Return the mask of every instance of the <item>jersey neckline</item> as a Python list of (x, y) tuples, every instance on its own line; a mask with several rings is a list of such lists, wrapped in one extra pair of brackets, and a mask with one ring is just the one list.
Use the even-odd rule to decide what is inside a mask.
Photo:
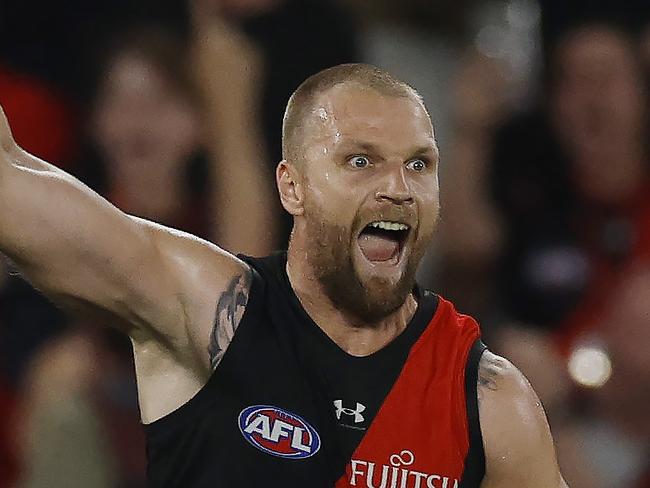
[(385, 358), (391, 356), (405, 348), (410, 349), (422, 334), (437, 312), (439, 299), (437, 295), (427, 290), (422, 290), (418, 284), (414, 284), (413, 293), (417, 302), (416, 311), (404, 330), (383, 347), (366, 356), (357, 356), (347, 353), (316, 323), (304, 308), (292, 286), (286, 270), (287, 260), (287, 251), (277, 252), (275, 262), (282, 286), (284, 287), (290, 301), (290, 305), (305, 323), (309, 332), (325, 349), (328, 355), (332, 355), (337, 360), (355, 363), (381, 361)]

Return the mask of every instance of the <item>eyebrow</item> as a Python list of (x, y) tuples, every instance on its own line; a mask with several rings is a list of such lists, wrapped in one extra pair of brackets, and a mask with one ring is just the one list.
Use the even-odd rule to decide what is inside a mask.
[(343, 143), (342, 146), (347, 149), (351, 148), (358, 149), (364, 152), (371, 153), (379, 153), (379, 149), (376, 145), (372, 143), (359, 141), (355, 140), (351, 140)]
[(437, 162), (440, 158), (439, 150), (436, 144), (431, 145), (421, 146), (411, 153), (415, 156), (428, 156), (433, 154), (433, 159)]

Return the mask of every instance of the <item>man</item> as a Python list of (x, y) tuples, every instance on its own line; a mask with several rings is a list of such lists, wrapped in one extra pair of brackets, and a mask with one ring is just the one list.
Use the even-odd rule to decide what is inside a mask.
[[(283, 206), (295, 219), (289, 252), (262, 259), (235, 257), (197, 238), (122, 213), (68, 175), (20, 150), (3, 124), (0, 170), (0, 249), (12, 258), (35, 286), (61, 304), (109, 314), (133, 341), (142, 417), (147, 432), (150, 484), (157, 487), (358, 486), (407, 487), (563, 487), (542, 406), (526, 380), (510, 363), (483, 349), (475, 321), (457, 313), (449, 302), (414, 285), (416, 267), (434, 231), (438, 215), (438, 152), (429, 115), (415, 90), (380, 70), (366, 65), (340, 65), (312, 76), (295, 91), (288, 104), (283, 127), (283, 158), (275, 176)], [(238, 164), (236, 153), (229, 163)]]

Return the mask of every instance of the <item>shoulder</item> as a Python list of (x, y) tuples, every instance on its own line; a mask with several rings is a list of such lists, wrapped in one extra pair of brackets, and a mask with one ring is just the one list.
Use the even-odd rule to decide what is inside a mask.
[(526, 379), (512, 363), (506, 359), (493, 353), (486, 349), (480, 358), (478, 372), (478, 391), (479, 401), (487, 394), (501, 390), (506, 389), (512, 393), (525, 394), (532, 392), (532, 388)]
[(510, 361), (486, 350), (479, 361), (477, 382), (478, 388), (479, 413), (486, 460), (486, 478), (482, 487), (518, 486), (555, 488), (564, 486), (558, 467), (552, 438), (543, 408), (539, 399), (527, 379)]
[(438, 294), (425, 289), (424, 294), (430, 296), (434, 296), (436, 301), (436, 310), (435, 312), (439, 319), (448, 323), (457, 329), (469, 333), (476, 333), (480, 332), (480, 327), (476, 319), (471, 316), (458, 311), (454, 303)]

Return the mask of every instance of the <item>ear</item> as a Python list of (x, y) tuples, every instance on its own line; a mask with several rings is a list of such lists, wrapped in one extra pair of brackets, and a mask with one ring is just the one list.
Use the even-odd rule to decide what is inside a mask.
[(304, 211), (304, 197), (302, 181), (299, 173), (295, 167), (284, 159), (276, 166), (276, 181), (282, 205), (287, 212), (294, 216), (303, 215)]

